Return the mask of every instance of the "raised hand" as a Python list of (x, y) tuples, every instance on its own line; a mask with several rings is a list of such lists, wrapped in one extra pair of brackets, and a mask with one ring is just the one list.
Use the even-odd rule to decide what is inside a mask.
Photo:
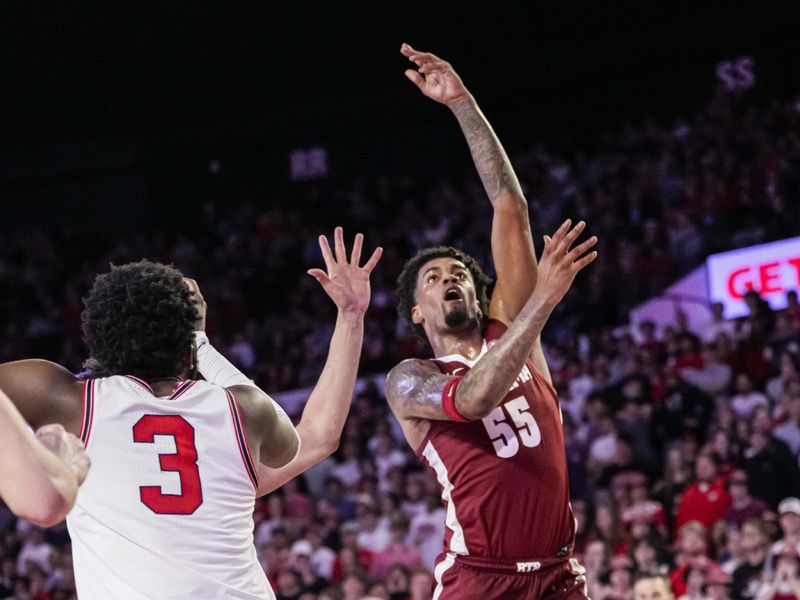
[(552, 236), (544, 236), (544, 249), (539, 263), (537, 281), (533, 294), (552, 307), (559, 303), (571, 286), (578, 272), (594, 261), (597, 256), (597, 251), (588, 252), (597, 242), (597, 238), (593, 236), (575, 247), (570, 248), (578, 236), (584, 229), (586, 224), (582, 221), (570, 229), (572, 221), (568, 218)]
[(307, 272), (318, 281), (340, 311), (347, 313), (364, 315), (369, 305), (371, 295), (369, 278), (370, 274), (377, 264), (382, 254), (382, 248), (378, 247), (363, 267), (359, 267), (363, 242), (363, 235), (359, 232), (355, 238), (351, 255), (348, 261), (341, 227), (336, 227), (334, 234), (334, 252), (332, 252), (326, 236), (322, 235), (318, 239), (326, 267), (326, 271), (316, 268)]
[(417, 66), (417, 70), (407, 69), (404, 74), (421, 90), (423, 94), (436, 101), (448, 105), (469, 97), (469, 93), (458, 75), (449, 63), (432, 54), (415, 50), (409, 45), (405, 43), (401, 47), (401, 53)]
[(76, 476), (79, 485), (85, 481), (91, 462), (85, 451), (84, 446), (76, 436), (67, 432), (61, 424), (51, 424), (43, 426), (36, 431), (36, 436), (41, 443), (67, 465)]
[(207, 304), (204, 299), (200, 290), (199, 286), (195, 280), (191, 278), (184, 277), (184, 281), (189, 289), (193, 303), (197, 312), (197, 318), (195, 322), (195, 331), (205, 331), (206, 325)]

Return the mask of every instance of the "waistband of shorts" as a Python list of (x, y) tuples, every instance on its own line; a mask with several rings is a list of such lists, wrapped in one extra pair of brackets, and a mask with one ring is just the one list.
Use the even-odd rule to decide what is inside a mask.
[(549, 567), (567, 562), (572, 556), (571, 552), (563, 556), (553, 556), (542, 558), (512, 559), (501, 559), (468, 555), (453, 555), (456, 562), (466, 566), (480, 569), (497, 571), (509, 573), (532, 573)]

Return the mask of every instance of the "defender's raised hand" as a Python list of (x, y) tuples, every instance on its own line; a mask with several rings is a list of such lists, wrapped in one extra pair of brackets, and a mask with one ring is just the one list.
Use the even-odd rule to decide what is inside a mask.
[(571, 228), (571, 220), (567, 219), (552, 236), (544, 236), (544, 249), (539, 263), (537, 283), (533, 295), (538, 297), (549, 305), (555, 306), (564, 296), (569, 289), (577, 273), (597, 258), (597, 251), (588, 252), (597, 242), (597, 238), (593, 236), (572, 249), (571, 247), (575, 240), (585, 227), (583, 220)]
[(197, 312), (197, 317), (195, 321), (195, 331), (205, 331), (206, 325), (207, 304), (203, 297), (198, 284), (193, 278), (184, 277), (184, 281), (189, 289), (193, 303)]
[(359, 232), (355, 238), (351, 255), (348, 261), (341, 227), (336, 227), (334, 234), (334, 243), (335, 253), (331, 251), (327, 238), (323, 234), (319, 238), (319, 242), (327, 272), (321, 269), (311, 269), (307, 272), (318, 281), (340, 311), (348, 313), (365, 313), (369, 305), (370, 299), (370, 287), (369, 276), (382, 255), (382, 248), (378, 247), (363, 267), (359, 267), (363, 242), (363, 235)]
[(433, 54), (416, 50), (409, 45), (405, 43), (401, 46), (401, 53), (417, 66), (417, 70), (407, 69), (404, 74), (421, 90), (423, 94), (436, 101), (448, 105), (465, 98), (469, 96), (469, 93), (458, 75), (450, 64)]

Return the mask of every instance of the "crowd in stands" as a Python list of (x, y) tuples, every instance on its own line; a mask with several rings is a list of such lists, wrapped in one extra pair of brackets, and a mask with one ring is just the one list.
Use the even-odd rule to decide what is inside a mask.
[[(536, 235), (552, 231), (565, 216), (584, 220), (601, 241), (598, 261), (581, 276), (546, 330), (546, 354), (563, 409), (573, 508), (578, 521), (576, 552), (587, 568), (587, 583), (592, 600), (630, 600), (635, 576), (656, 571), (669, 577), (677, 599), (800, 599), (800, 306), (791, 292), (787, 309), (774, 312), (755, 292), (748, 295), (749, 316), (728, 322), (719, 309), (706, 329), (692, 332), (679, 310), (672, 326), (659, 329), (652, 322), (626, 324), (628, 310), (697, 264), (709, 252), (796, 235), (800, 228), (800, 113), (791, 102), (755, 108), (732, 96), (718, 95), (693, 118), (661, 126), (651, 121), (607, 137), (595, 152), (560, 156), (539, 146), (517, 154), (514, 163), (527, 194)], [(207, 332), (217, 347), (269, 392), (313, 384), (321, 368), (332, 328), (332, 307), (305, 270), (320, 263), (315, 236), (345, 218), (346, 232), (364, 231), (368, 243), (385, 246), (384, 259), (375, 273), (361, 372), (382, 372), (400, 360), (426, 351), (394, 313), (394, 281), (405, 260), (421, 247), (445, 243), (461, 247), (490, 267), (490, 209), (476, 176), (449, 176), (430, 183), (405, 176), (358, 182), (346, 188), (312, 185), (303, 201), (289, 204), (244, 201), (230, 206), (208, 200), (188, 231), (152, 230), (114, 240), (76, 226), (57, 231), (6, 232), (0, 238), (0, 361), (44, 356), (79, 371), (85, 357), (80, 338), (81, 295), (106, 266), (146, 257), (172, 263), (199, 282), (209, 306)], [(429, 599), (435, 559), (441, 550), (445, 519), (438, 483), (405, 445), (378, 387), (368, 387), (355, 398), (337, 454), (257, 503), (255, 543), (279, 600)], [(0, 509), (0, 597), (21, 600), (67, 600), (74, 597), (68, 534), (63, 526), (43, 532)]]

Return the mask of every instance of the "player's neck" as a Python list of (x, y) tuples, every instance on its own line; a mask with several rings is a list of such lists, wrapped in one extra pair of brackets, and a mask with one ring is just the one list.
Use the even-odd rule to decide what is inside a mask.
[(429, 337), (430, 343), (435, 357), (440, 357), (455, 354), (463, 356), (469, 360), (474, 360), (478, 358), (483, 347), (483, 340), (481, 330), (475, 327), (456, 333), (445, 333)]

